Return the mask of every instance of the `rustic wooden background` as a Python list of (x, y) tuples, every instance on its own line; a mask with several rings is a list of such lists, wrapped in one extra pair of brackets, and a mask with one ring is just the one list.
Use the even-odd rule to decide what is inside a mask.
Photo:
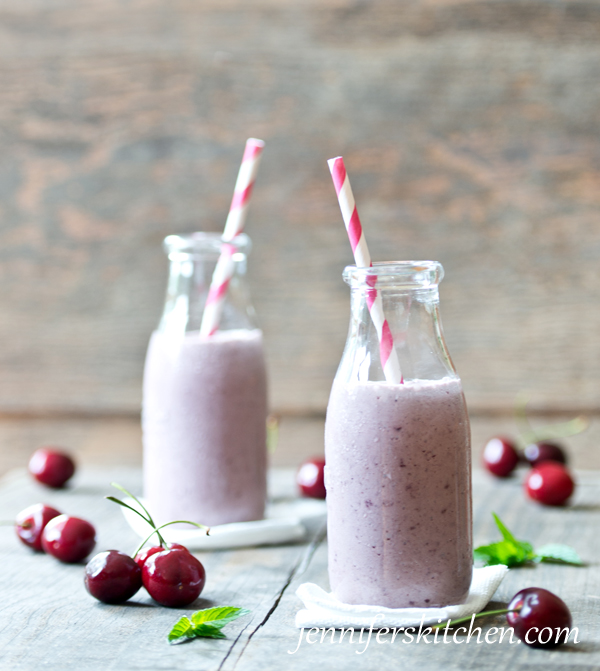
[(161, 311), (167, 268), (160, 241), (168, 233), (222, 229), (246, 137), (262, 137), (267, 144), (246, 229), (255, 242), (250, 278), (268, 346), (272, 407), (284, 417), (322, 417), (347, 330), (348, 292), (340, 273), (352, 258), (325, 160), (344, 154), (374, 259), (433, 258), (443, 262), (442, 311), (447, 339), (475, 418), (510, 412), (516, 392), (528, 388), (539, 411), (600, 409), (600, 3), (596, 0), (546, 2), (541, 0), (204, 0), (3, 0), (0, 4), (0, 406), (7, 436), (14, 417), (102, 416), (111, 421), (137, 422), (145, 347)]

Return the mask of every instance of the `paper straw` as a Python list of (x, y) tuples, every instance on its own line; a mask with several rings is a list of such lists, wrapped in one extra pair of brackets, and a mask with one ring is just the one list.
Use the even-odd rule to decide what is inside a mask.
[[(346, 227), (357, 267), (372, 267), (372, 262), (360, 221), (342, 156), (327, 160), (337, 195), (344, 222)], [(382, 301), (379, 293), (375, 288), (377, 280), (377, 275), (371, 275), (367, 277), (367, 284), (373, 288), (367, 292), (367, 302), (369, 311), (378, 336), (380, 347), (380, 358), (386, 380), (393, 383), (404, 383), (390, 328), (384, 314)]]
[(261, 156), (265, 144), (261, 139), (249, 138), (246, 143), (245, 149), (237, 179), (230, 208), (222, 237), (224, 242), (221, 249), (221, 253), (213, 274), (200, 328), (200, 336), (211, 336), (218, 330), (229, 283), (234, 273), (234, 260), (235, 246), (227, 243), (243, 232), (247, 212)]

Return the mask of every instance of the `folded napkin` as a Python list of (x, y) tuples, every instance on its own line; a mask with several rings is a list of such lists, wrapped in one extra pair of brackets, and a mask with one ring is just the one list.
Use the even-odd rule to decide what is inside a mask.
[(475, 568), (468, 597), (466, 603), (438, 608), (391, 608), (363, 605), (351, 605), (342, 603), (330, 593), (326, 592), (315, 584), (307, 583), (301, 584), (295, 593), (304, 602), (305, 608), (297, 613), (295, 623), (297, 628), (333, 628), (351, 627), (398, 628), (423, 624), (437, 624), (439, 619), (443, 622), (480, 612), (489, 602), (508, 570), (504, 564), (482, 568)]

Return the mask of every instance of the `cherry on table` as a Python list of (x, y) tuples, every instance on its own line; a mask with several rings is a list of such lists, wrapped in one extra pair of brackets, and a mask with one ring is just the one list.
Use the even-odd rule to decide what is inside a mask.
[(531, 469), (526, 478), (524, 483), (526, 492), (530, 498), (543, 504), (553, 506), (559, 506), (564, 504), (573, 493), (575, 486), (574, 480), (566, 467), (558, 462), (546, 461)]
[(160, 552), (153, 554), (146, 559), (142, 571), (142, 579), (144, 586), (152, 598), (162, 605), (169, 607), (181, 607), (189, 605), (199, 596), (205, 584), (206, 576), (203, 565), (190, 553), (186, 550), (176, 549), (167, 549)]
[(507, 613), (507, 621), (513, 628), (516, 636), (529, 646), (539, 648), (553, 648), (565, 642), (569, 632), (561, 634), (564, 629), (570, 630), (572, 625), (572, 616), (567, 606), (558, 596), (543, 588), (531, 587), (522, 590), (515, 595), (508, 606), (508, 609), (517, 611)]
[(498, 477), (507, 477), (515, 468), (519, 461), (519, 455), (513, 442), (506, 438), (502, 437), (493, 437), (485, 445), (482, 458), (483, 463), (487, 470)]
[(140, 566), (128, 555), (115, 549), (95, 555), (86, 565), (84, 579), (85, 586), (90, 595), (102, 602), (109, 604), (123, 603), (132, 597), (142, 587), (142, 572)]
[(313, 498), (322, 499), (326, 499), (326, 490), (324, 480), (325, 459), (318, 457), (314, 457), (305, 461), (300, 467), (296, 475), (296, 481), (300, 491), (303, 496)]
[(175, 543), (171, 543), (173, 544), (169, 544), (167, 548), (160, 546), (153, 546), (145, 548), (136, 554), (134, 559), (138, 566), (142, 569), (147, 559), (151, 556), (167, 549), (176, 550), (174, 549), (184, 550), (190, 552), (185, 546)]
[(554, 443), (544, 442), (538, 442), (527, 445), (524, 451), (524, 456), (531, 466), (536, 466), (547, 461), (554, 461), (559, 463), (566, 464), (567, 460), (564, 450), (558, 445)]
[(28, 507), (17, 514), (15, 522), (15, 530), (17, 535), (22, 542), (33, 550), (38, 552), (42, 552), (42, 532), (50, 520), (60, 515), (61, 512), (50, 506), (39, 503)]
[(69, 455), (57, 448), (51, 447), (44, 447), (35, 451), (30, 459), (28, 466), (30, 474), (41, 483), (53, 488), (62, 488), (73, 475), (75, 471), (75, 464), (73, 460)]
[(42, 533), (42, 547), (45, 552), (66, 563), (74, 563), (82, 561), (91, 553), (96, 543), (96, 533), (94, 527), (88, 522), (82, 519), (62, 514), (49, 521)]

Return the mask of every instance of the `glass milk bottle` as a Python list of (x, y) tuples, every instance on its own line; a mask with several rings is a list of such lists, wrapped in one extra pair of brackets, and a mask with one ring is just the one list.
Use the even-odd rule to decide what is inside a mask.
[[(470, 445), (470, 427), (460, 380), (455, 371), (443, 339), (439, 310), (438, 285), (443, 276), (442, 265), (433, 261), (407, 261), (375, 264), (372, 268), (346, 267), (343, 278), (351, 286), (351, 322), (345, 349), (334, 381), (327, 410), (325, 441), (330, 585), (335, 596), (344, 603), (378, 605), (395, 608), (444, 606), (466, 601), (472, 576), (472, 531)], [(380, 296), (402, 372), (402, 380), (387, 381), (380, 361), (380, 343), (368, 308), (374, 297), (374, 285)]]
[(247, 256), (251, 245), (249, 237), (242, 233), (232, 241), (234, 271), (227, 290), (218, 329), (213, 335), (199, 335), (213, 273), (222, 248), (221, 235), (214, 233), (194, 233), (190, 235), (171, 235), (164, 240), (164, 247), (171, 263), (164, 311), (157, 330), (152, 334), (145, 364), (143, 395), (144, 496), (157, 524), (184, 518), (210, 526), (263, 518), (266, 498), (266, 434), (267, 392), (262, 333), (257, 327), (245, 279)]

